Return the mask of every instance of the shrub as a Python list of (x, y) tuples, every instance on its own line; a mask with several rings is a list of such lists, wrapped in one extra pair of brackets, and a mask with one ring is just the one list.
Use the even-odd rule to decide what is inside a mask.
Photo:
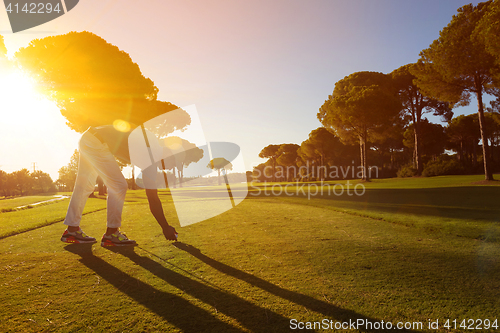
[(433, 176), (446, 175), (453, 175), (464, 174), (464, 168), (457, 160), (453, 159), (440, 158), (435, 161), (431, 161), (426, 164), (422, 173), (422, 176), (429, 177)]
[(416, 169), (412, 167), (414, 166), (411, 164), (408, 164), (404, 165), (399, 169), (397, 173), (397, 177), (402, 177), (400, 178), (407, 177), (411, 177), (415, 175), (416, 173)]

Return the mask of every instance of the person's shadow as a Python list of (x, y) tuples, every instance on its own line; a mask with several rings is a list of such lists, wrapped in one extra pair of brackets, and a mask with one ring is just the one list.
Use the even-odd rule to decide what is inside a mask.
[[(73, 244), (65, 247), (67, 251), (77, 254), (81, 257), (80, 261), (120, 291), (144, 306), (185, 332), (241, 332), (243, 331), (227, 323), (221, 321), (205, 310), (194, 305), (182, 297), (159, 290), (141, 281), (122, 271), (100, 258), (93, 255), (91, 245)], [(291, 318), (287, 318), (277, 313), (254, 304), (235, 295), (222, 290), (211, 284), (207, 281), (199, 282), (169, 269), (148, 257), (138, 255), (133, 247), (111, 247), (107, 249), (124, 256), (169, 284), (180, 289), (185, 293), (213, 307), (215, 311), (237, 320), (247, 331), (256, 332), (279, 332), (290, 331)], [(374, 323), (382, 320), (370, 318), (350, 310), (343, 309), (312, 297), (282, 288), (255, 276), (222, 263), (208, 257), (195, 247), (176, 241), (173, 246), (188, 253), (224, 274), (237, 278), (265, 291), (321, 314), (330, 319), (342, 322), (350, 322), (360, 319)], [(366, 329), (358, 327), (359, 332), (385, 332), (385, 330)], [(414, 331), (393, 329), (386, 331), (395, 332), (412, 332)], [(162, 258), (142, 248), (140, 249), (162, 260)], [(188, 274), (189, 272), (177, 267)]]
[[(197, 333), (202, 331), (207, 332), (241, 332), (243, 331), (227, 323), (221, 321), (215, 317), (209, 312), (194, 305), (184, 298), (155, 288), (139, 280), (115, 267), (104, 260), (93, 255), (92, 250), (92, 244), (71, 244), (65, 246), (65, 250), (80, 256), (80, 262), (93, 271), (121, 292), (147, 308), (184, 332), (190, 332)], [(134, 252), (133, 247), (123, 251), (130, 252), (129, 257), (140, 259)], [(123, 295), (119, 293), (116, 301), (121, 303)]]
[[(176, 242), (172, 244), (179, 249), (185, 251), (203, 262), (224, 274), (234, 277), (277, 296), (302, 306), (308, 309), (322, 314), (335, 321), (346, 322), (354, 321), (361, 319), (372, 323), (381, 322), (381, 320), (368, 317), (350, 310), (343, 309), (324, 301), (296, 292), (282, 288), (260, 278), (215, 260), (203, 254), (200, 250), (193, 246), (180, 242)], [(360, 332), (384, 332), (384, 330), (367, 329), (357, 327)], [(392, 329), (386, 331), (395, 332), (400, 331), (409, 332), (413, 332), (410, 330), (402, 330)]]
[[(127, 248), (109, 247), (108, 250), (118, 253), (128, 258), (136, 264), (142, 267), (169, 284), (180, 289), (185, 293), (203, 302), (212, 306), (216, 311), (234, 319), (241, 325), (251, 332), (265, 332), (288, 331), (290, 326), (290, 319), (268, 309), (263, 308), (233, 294), (220, 289), (207, 281), (199, 282), (167, 268), (160, 263), (148, 257), (138, 255), (133, 248)], [(198, 327), (200, 331), (204, 331), (210, 326), (202, 326)], [(213, 329), (214, 332), (226, 332), (225, 330), (221, 330)], [(145, 252), (149, 252), (141, 248)]]

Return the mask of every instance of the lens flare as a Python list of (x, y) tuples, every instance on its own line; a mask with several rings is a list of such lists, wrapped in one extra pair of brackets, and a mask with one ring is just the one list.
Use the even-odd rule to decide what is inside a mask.
[(179, 150), (182, 146), (182, 139), (176, 136), (172, 136), (164, 139), (164, 145), (168, 148), (173, 151)]
[(126, 132), (130, 131), (131, 127), (129, 123), (127, 121), (119, 119), (116, 119), (113, 123), (113, 127), (117, 130), (121, 132)]

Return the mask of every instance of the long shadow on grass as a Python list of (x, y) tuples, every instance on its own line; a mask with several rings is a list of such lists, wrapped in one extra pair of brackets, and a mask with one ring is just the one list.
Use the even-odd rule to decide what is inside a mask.
[[(214, 307), (217, 311), (235, 319), (244, 327), (253, 332), (288, 331), (290, 323), (289, 319), (268, 309), (262, 308), (235, 295), (205, 284), (192, 279), (169, 269), (157, 262), (147, 257), (138, 255), (132, 248), (107, 248), (110, 250), (123, 255), (169, 284), (196, 298), (201, 301)], [(213, 332), (226, 332), (214, 328)], [(193, 320), (197, 317), (193, 316)]]
[[(224, 274), (234, 277), (270, 293), (304, 307), (308, 309), (324, 315), (334, 320), (342, 322), (354, 322), (358, 319), (362, 319), (366, 322), (381, 322), (381, 320), (368, 317), (350, 310), (343, 309), (321, 300), (316, 299), (312, 297), (282, 288), (262, 279), (213, 259), (203, 254), (200, 250), (193, 246), (179, 242), (172, 244), (179, 249), (185, 251), (206, 264), (214, 268)], [(385, 332), (385, 330), (376, 330), (366, 329), (362, 326), (357, 328), (361, 332)], [(387, 330), (393, 332), (401, 331), (408, 332), (414, 332), (410, 330), (394, 330)]]
[(100, 258), (93, 255), (91, 248), (92, 244), (72, 244), (65, 246), (65, 250), (77, 254), (81, 257), (80, 262), (86, 266), (107, 281), (121, 292), (180, 329), (184, 332), (190, 332), (197, 333), (201, 331), (228, 332), (242, 332), (242, 331), (226, 323), (222, 322), (206, 311), (192, 304), (183, 298), (157, 289), (127, 274)]
[[(262, 198), (279, 196), (285, 198), (319, 199), (323, 199), (324, 204), (335, 208), (388, 213), (408, 214), (424, 216), (433, 216), (458, 219), (469, 219), (487, 222), (499, 222), (500, 208), (497, 201), (500, 196), (500, 186), (468, 186), (433, 188), (399, 189), (367, 189), (363, 192), (358, 188), (358, 193), (363, 195), (356, 195), (352, 188), (348, 194), (347, 190), (340, 187), (334, 189), (334, 184), (326, 184), (322, 187), (314, 185), (310, 187), (298, 185), (300, 186), (286, 188), (287, 192), (282, 188), (275, 189), (262, 187), (257, 191), (252, 191), (247, 198)], [(303, 202), (314, 205), (309, 199)]]

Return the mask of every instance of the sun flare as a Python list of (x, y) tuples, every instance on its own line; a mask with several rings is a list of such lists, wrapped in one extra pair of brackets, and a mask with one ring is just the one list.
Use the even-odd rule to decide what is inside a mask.
[(54, 180), (57, 179), (57, 169), (66, 164), (77, 145), (78, 134), (69, 129), (64, 118), (55, 104), (37, 91), (34, 82), (20, 71), (15, 69), (2, 70), (0, 72), (0, 143), (0, 169), (7, 172), (11, 172), (26, 168), (32, 171), (35, 164), (37, 169), (50, 173)]
[(36, 86), (32, 80), (21, 72), (17, 70), (12, 70), (0, 76), (0, 110), (2, 117), (2, 121), (7, 122), (15, 126), (19, 124), (41, 126), (53, 120), (53, 113), (46, 110), (50, 102), (36, 91)]

